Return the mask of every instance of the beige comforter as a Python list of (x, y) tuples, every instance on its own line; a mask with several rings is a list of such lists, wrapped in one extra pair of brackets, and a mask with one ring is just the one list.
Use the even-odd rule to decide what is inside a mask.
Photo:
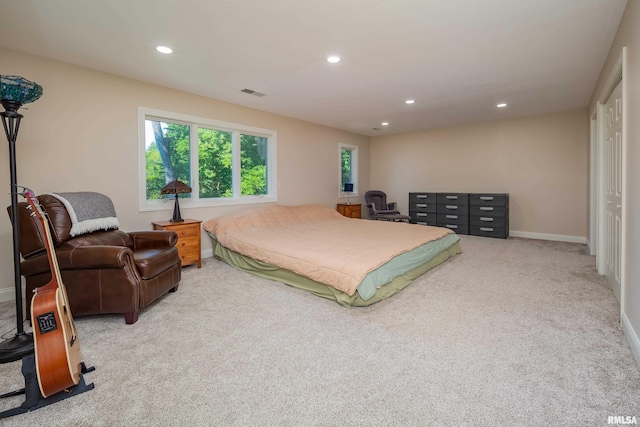
[(374, 270), (395, 256), (453, 232), (448, 229), (395, 222), (362, 220), (347, 218), (326, 206), (314, 205), (291, 206), (269, 205), (209, 220), (203, 226), (221, 244), (227, 248), (246, 256), (287, 269), (338, 289), (352, 296), (365, 275)]

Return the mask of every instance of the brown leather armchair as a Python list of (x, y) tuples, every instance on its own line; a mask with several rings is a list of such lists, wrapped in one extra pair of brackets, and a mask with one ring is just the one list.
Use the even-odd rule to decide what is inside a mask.
[[(147, 231), (126, 233), (119, 230), (98, 231), (73, 237), (70, 233), (72, 223), (66, 208), (58, 199), (50, 195), (39, 195), (38, 199), (42, 208), (47, 214), (63, 283), (67, 291), (72, 314), (76, 316), (107, 313), (124, 313), (126, 324), (135, 323), (141, 310), (169, 291), (176, 292), (181, 276), (181, 263), (176, 246), (177, 236), (175, 232), (163, 231)], [(26, 279), (26, 306), (29, 313), (32, 292), (35, 288), (46, 284), (52, 279), (41, 227), (37, 219), (31, 216), (26, 203), (22, 201), (19, 205), (20, 251), (24, 259), (21, 264), (21, 273)]]

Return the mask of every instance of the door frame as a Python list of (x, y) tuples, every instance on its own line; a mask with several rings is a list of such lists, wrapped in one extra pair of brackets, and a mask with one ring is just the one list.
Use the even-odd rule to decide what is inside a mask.
[[(599, 190), (599, 172), (600, 168), (598, 162), (600, 156), (598, 152), (599, 146), (599, 138), (598, 133), (599, 125), (598, 120), (601, 116), (600, 109), (601, 107), (600, 102), (597, 102), (593, 113), (590, 118), (590, 159), (589, 168), (590, 172), (589, 189), (590, 193), (589, 204), (589, 224), (588, 243), (589, 254), (593, 256), (597, 255), (598, 244), (600, 240), (599, 235), (598, 219), (599, 217), (597, 212), (600, 195)], [(598, 261), (596, 266), (599, 274), (602, 274)], [(597, 257), (596, 262), (601, 258)]]
[(590, 125), (592, 130), (595, 121), (596, 133), (596, 139), (591, 134), (591, 149), (596, 158), (591, 161), (590, 210), (596, 216), (590, 216), (589, 230), (596, 232), (591, 236), (590, 245), (590, 252), (596, 254), (596, 265), (599, 274), (604, 274), (604, 238), (605, 228), (604, 223), (605, 201), (602, 196), (604, 189), (604, 147), (605, 129), (604, 122), (605, 118), (604, 105), (617, 85), (621, 80), (622, 112), (622, 163), (621, 167), (622, 181), (622, 214), (620, 254), (621, 272), (620, 278), (621, 284), (620, 306), (621, 312), (624, 308), (626, 281), (626, 223), (627, 219), (626, 208), (626, 194), (628, 190), (627, 173), (627, 125), (628, 121), (627, 112), (627, 48), (623, 47), (598, 98), (595, 109), (591, 118)]

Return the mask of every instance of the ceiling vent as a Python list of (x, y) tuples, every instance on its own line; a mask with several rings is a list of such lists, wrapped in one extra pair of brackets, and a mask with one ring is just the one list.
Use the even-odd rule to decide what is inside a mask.
[(262, 93), (250, 89), (244, 88), (246, 89), (242, 89), (241, 92), (249, 94), (254, 96), (261, 97), (266, 96), (266, 94)]
[(376, 131), (380, 131), (381, 129), (377, 127), (373, 127), (375, 128), (372, 128), (372, 130)]

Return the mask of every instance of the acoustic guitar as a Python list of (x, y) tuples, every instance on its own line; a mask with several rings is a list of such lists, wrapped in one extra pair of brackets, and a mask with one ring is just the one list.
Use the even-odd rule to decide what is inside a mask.
[(44, 232), (46, 249), (52, 277), (51, 281), (45, 285), (35, 289), (32, 300), (31, 309), (37, 377), (41, 395), (46, 398), (59, 392), (70, 388), (78, 384), (82, 370), (81, 353), (75, 326), (69, 305), (65, 287), (62, 282), (48, 221), (46, 214), (41, 209), (31, 190), (25, 189), (22, 195), (27, 200), (31, 215), (37, 217)]

